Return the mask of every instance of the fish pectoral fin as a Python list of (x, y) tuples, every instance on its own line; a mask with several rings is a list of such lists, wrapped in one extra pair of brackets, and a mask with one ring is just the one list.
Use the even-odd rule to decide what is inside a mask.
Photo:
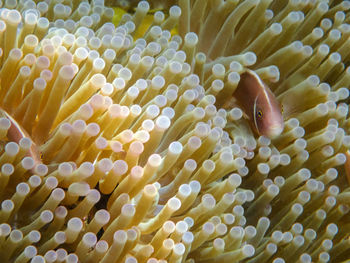
[[(294, 103), (294, 98), (293, 100), (286, 98), (282, 98), (284, 99), (280, 100), (280, 105), (283, 105), (283, 110), (282, 115), (284, 119), (288, 119), (303, 111), (302, 110), (297, 103)], [(302, 99), (301, 97), (300, 99)]]
[(285, 107), (283, 113), (282, 112), (283, 119), (287, 120), (293, 117), (299, 113), (300, 112), (297, 108), (293, 107), (295, 108), (289, 107)]
[(251, 119), (242, 109), (242, 115), (244, 119), (251, 120)]
[(237, 100), (233, 97), (229, 98), (231, 99), (227, 99), (221, 107), (227, 110), (229, 110), (235, 107), (239, 107), (238, 103), (237, 105)]
[(242, 105), (241, 105), (235, 97), (232, 97), (230, 100), (226, 101), (224, 105), (223, 106), (224, 109), (229, 110), (233, 109), (234, 108), (238, 108), (242, 111), (242, 115), (244, 119), (251, 120), (250, 118), (243, 109)]

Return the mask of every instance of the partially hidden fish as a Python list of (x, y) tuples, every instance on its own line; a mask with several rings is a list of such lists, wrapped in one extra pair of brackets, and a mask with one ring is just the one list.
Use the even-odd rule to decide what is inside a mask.
[[(8, 119), (10, 121), (11, 125), (8, 131), (7, 132), (7, 137), (9, 141), (12, 141), (17, 143), (18, 144), (21, 139), (25, 137), (30, 138), (29, 134), (19, 125), (15, 119), (10, 116), (6, 111), (0, 108), (0, 117), (4, 117)], [(36, 165), (42, 163), (41, 154), (36, 144), (32, 141), (31, 147), (28, 151), (27, 156), (32, 157)]]
[(280, 104), (271, 90), (260, 78), (254, 71), (247, 69), (240, 76), (240, 80), (236, 89), (233, 94), (234, 97), (242, 108), (242, 109), (251, 122), (253, 128), (259, 135), (263, 135), (271, 139), (276, 137), (281, 134), (284, 128), (284, 123), (282, 113), (282, 109)]

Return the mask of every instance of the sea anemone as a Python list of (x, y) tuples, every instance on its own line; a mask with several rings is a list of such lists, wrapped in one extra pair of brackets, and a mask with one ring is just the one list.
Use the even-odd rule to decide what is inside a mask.
[[(0, 11), (0, 108), (0, 166), (0, 262), (137, 263), (223, 262), (272, 263), (295, 262), (348, 262), (350, 250), (350, 172), (348, 103), (350, 80), (350, 48), (349, 1), (323, 0), (240, 0), (115, 1), (92, 0), (86, 1), (50, 0), (46, 1), (5, 0)], [(284, 109), (274, 106), (273, 110), (283, 114), (282, 128), (272, 134), (256, 128), (257, 121), (247, 113), (256, 109), (256, 104), (242, 106), (247, 100), (258, 101), (250, 95), (238, 95), (238, 89), (248, 90), (252, 87), (243, 81), (244, 74), (259, 84), (257, 88), (269, 93)]]

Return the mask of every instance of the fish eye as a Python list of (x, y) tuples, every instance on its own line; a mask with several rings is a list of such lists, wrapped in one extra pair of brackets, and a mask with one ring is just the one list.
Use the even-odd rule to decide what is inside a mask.
[(262, 118), (263, 114), (264, 113), (260, 110), (258, 110), (257, 115), (259, 118)]

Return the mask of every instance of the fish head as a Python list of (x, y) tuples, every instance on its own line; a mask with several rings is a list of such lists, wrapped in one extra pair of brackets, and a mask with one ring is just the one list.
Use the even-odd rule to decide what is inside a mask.
[(267, 101), (263, 99), (260, 101), (258, 96), (254, 104), (254, 108), (253, 115), (255, 127), (259, 135), (263, 135), (271, 139), (275, 138), (283, 132), (284, 126), (284, 122), (282, 114), (282, 109), (275, 97)]

